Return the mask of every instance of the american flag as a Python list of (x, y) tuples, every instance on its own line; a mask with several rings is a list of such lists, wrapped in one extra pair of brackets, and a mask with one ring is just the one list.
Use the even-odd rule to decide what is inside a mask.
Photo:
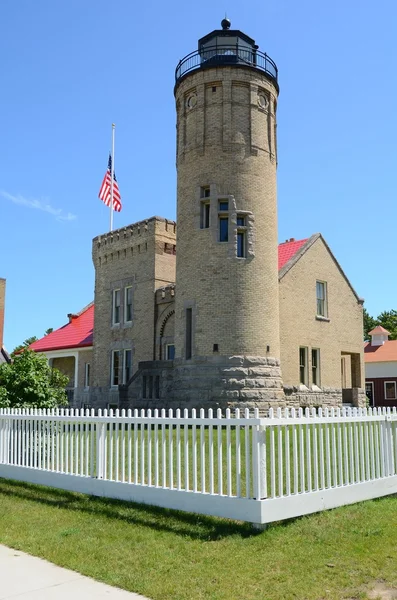
[[(112, 159), (110, 153), (109, 155), (108, 167), (101, 186), (99, 194), (99, 198), (104, 202), (106, 206), (110, 207), (111, 199), (111, 181)], [(113, 189), (113, 210), (120, 213), (122, 206), (121, 201), (121, 197), (115, 173), (114, 172)]]

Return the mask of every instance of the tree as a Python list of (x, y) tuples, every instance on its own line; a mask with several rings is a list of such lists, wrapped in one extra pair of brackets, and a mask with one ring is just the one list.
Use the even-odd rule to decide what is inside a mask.
[(368, 312), (364, 307), (363, 311), (364, 331), (364, 340), (368, 340), (370, 339), (369, 332), (378, 324), (376, 320), (371, 316), (370, 316)]
[(58, 370), (50, 367), (45, 356), (26, 348), (13, 357), (13, 363), (0, 365), (0, 408), (27, 408), (31, 407), (42, 408), (54, 408), (58, 406), (67, 404), (67, 398), (65, 388), (68, 382), (68, 377), (64, 375)]
[(44, 336), (45, 335), (46, 336), (53, 332), (53, 328), (48, 328), (45, 332)]
[(33, 336), (28, 338), (23, 342), (23, 343), (15, 347), (11, 354), (13, 355), (18, 353), (25, 348), (27, 348), (33, 343), (39, 339), (35, 336)]

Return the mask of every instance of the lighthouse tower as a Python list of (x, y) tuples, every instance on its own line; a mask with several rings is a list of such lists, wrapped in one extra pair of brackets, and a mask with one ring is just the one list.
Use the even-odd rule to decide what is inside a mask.
[(198, 40), (198, 49), (181, 60), (176, 69), (175, 95), (177, 116), (177, 240), (175, 330), (175, 396), (181, 401), (190, 401), (190, 405), (226, 406), (280, 406), (284, 398), (280, 365), (277, 216), (276, 168), (277, 162), (276, 117), (278, 90), (277, 67), (271, 58), (259, 50), (253, 39), (238, 30), (232, 30), (229, 19), (223, 19), (221, 28)]

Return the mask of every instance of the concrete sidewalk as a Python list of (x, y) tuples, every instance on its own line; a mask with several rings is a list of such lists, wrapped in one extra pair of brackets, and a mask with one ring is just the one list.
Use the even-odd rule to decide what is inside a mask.
[(0, 545), (0, 600), (16, 599), (23, 600), (145, 600), (143, 596), (125, 591), (100, 583), (69, 570), (54, 565), (46, 561)]

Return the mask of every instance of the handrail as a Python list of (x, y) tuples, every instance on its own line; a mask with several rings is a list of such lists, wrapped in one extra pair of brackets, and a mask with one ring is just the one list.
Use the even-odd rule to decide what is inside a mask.
[(190, 71), (200, 68), (207, 68), (215, 66), (229, 66), (240, 65), (252, 67), (263, 71), (277, 82), (278, 76), (278, 70), (274, 61), (266, 54), (254, 48), (245, 46), (237, 45), (224, 46), (223, 44), (214, 46), (204, 47), (189, 54), (179, 61), (175, 73), (175, 79), (176, 83)]

